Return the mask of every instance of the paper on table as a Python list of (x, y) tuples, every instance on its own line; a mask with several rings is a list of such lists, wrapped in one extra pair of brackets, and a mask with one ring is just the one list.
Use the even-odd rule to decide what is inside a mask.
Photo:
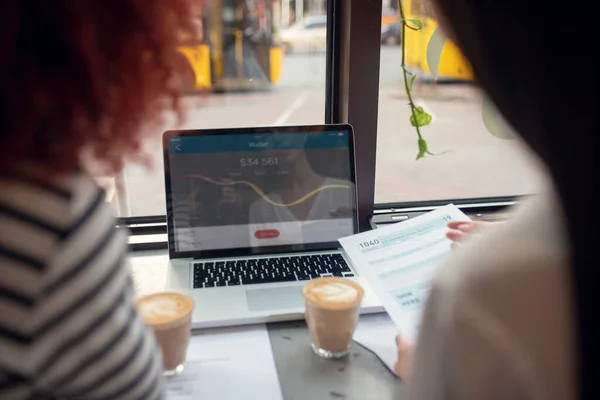
[(221, 400), (254, 398), (268, 400), (282, 400), (281, 390), (266, 326), (264, 325), (231, 328), (205, 331), (192, 337), (188, 349), (186, 367), (181, 375), (168, 379), (166, 388), (167, 400), (181, 400), (202, 399)]
[(366, 279), (376, 292), (384, 307), (402, 334), (410, 341), (416, 340), (417, 334), (422, 312), (429, 291), (431, 279), (439, 266), (451, 253), (450, 241), (446, 237), (448, 222), (454, 220), (470, 221), (468, 217), (453, 205), (448, 205), (431, 212), (406, 221), (341, 239), (340, 242), (359, 274)]
[(397, 360), (397, 351), (395, 338), (398, 333), (398, 330), (394, 323), (386, 313), (382, 313), (371, 315), (361, 315), (359, 322), (353, 337), (354, 341), (376, 354), (383, 363), (394, 373), (394, 366)]

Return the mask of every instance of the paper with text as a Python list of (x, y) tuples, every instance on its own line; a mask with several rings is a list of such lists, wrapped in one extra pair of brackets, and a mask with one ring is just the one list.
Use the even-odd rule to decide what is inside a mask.
[(448, 205), (431, 212), (406, 221), (341, 239), (340, 242), (361, 277), (365, 278), (376, 292), (384, 307), (402, 334), (410, 341), (416, 340), (421, 315), (428, 295), (431, 280), (438, 267), (451, 253), (451, 241), (446, 237), (448, 221), (457, 220), (470, 221), (469, 217), (453, 205)]
[(184, 370), (180, 375), (167, 379), (166, 392), (166, 400), (212, 399), (221, 400), (254, 398), (268, 400), (282, 400), (282, 395), (267, 329), (264, 324), (254, 326), (230, 328), (204, 331), (192, 336), (187, 353), (187, 362)]

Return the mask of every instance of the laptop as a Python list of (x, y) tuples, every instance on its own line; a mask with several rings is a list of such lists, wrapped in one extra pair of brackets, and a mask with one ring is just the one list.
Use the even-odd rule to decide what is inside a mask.
[(358, 232), (357, 198), (353, 130), (350, 125), (296, 126), (198, 130), (173, 130), (163, 133), (163, 144), (168, 230), (169, 263), (167, 284), (169, 290), (182, 292), (192, 297), (196, 305), (192, 318), (193, 328), (204, 328), (304, 319), (304, 304), (300, 289), (308, 280), (324, 276), (347, 277), (360, 283), (366, 289), (361, 312), (366, 313), (383, 311), (380, 301), (364, 279), (359, 276), (339, 244), (338, 239)]

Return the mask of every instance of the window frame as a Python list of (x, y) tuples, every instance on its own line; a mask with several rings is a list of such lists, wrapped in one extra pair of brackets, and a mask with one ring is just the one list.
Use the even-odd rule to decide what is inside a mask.
[(327, 87), (330, 97), (326, 101), (331, 101), (330, 115), (326, 117), (326, 123), (350, 123), (355, 129), (355, 142), (356, 154), (359, 230), (364, 231), (371, 229), (370, 220), (374, 210), (375, 178), (378, 114), (382, 2), (367, 2), (360, 0), (334, 0), (329, 2), (331, 10), (327, 10), (331, 19), (328, 45), (332, 45), (332, 50), (328, 49), (328, 74), (331, 74)]
[[(414, 215), (451, 203), (475, 213), (484, 213), (501, 211), (519, 201), (522, 196), (510, 196), (483, 198), (447, 199), (375, 204), (376, 153), (377, 148), (381, 26), (382, 16), (382, 2), (369, 2), (362, 0), (328, 0), (327, 5), (327, 37), (325, 103), (325, 124), (348, 123), (354, 127), (355, 135), (356, 161), (356, 170), (358, 199), (359, 231), (365, 231), (374, 228), (373, 220), (381, 220), (381, 215), (405, 212)], [(131, 236), (149, 236), (164, 235), (164, 241), (153, 240), (130, 244), (130, 250), (154, 250), (166, 248), (166, 215), (156, 216), (124, 217), (118, 219), (117, 227), (129, 229)]]

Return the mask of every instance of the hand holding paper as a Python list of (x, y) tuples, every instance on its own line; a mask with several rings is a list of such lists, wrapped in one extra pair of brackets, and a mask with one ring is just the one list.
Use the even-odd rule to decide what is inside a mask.
[(356, 235), (340, 239), (342, 245), (359, 274), (366, 279), (378, 295), (383, 305), (405, 339), (411, 344), (416, 339), (422, 312), (425, 305), (432, 279), (441, 263), (451, 254), (451, 242), (447, 237), (447, 224), (451, 221), (471, 221), (466, 215), (453, 205), (449, 205), (410, 220)]

